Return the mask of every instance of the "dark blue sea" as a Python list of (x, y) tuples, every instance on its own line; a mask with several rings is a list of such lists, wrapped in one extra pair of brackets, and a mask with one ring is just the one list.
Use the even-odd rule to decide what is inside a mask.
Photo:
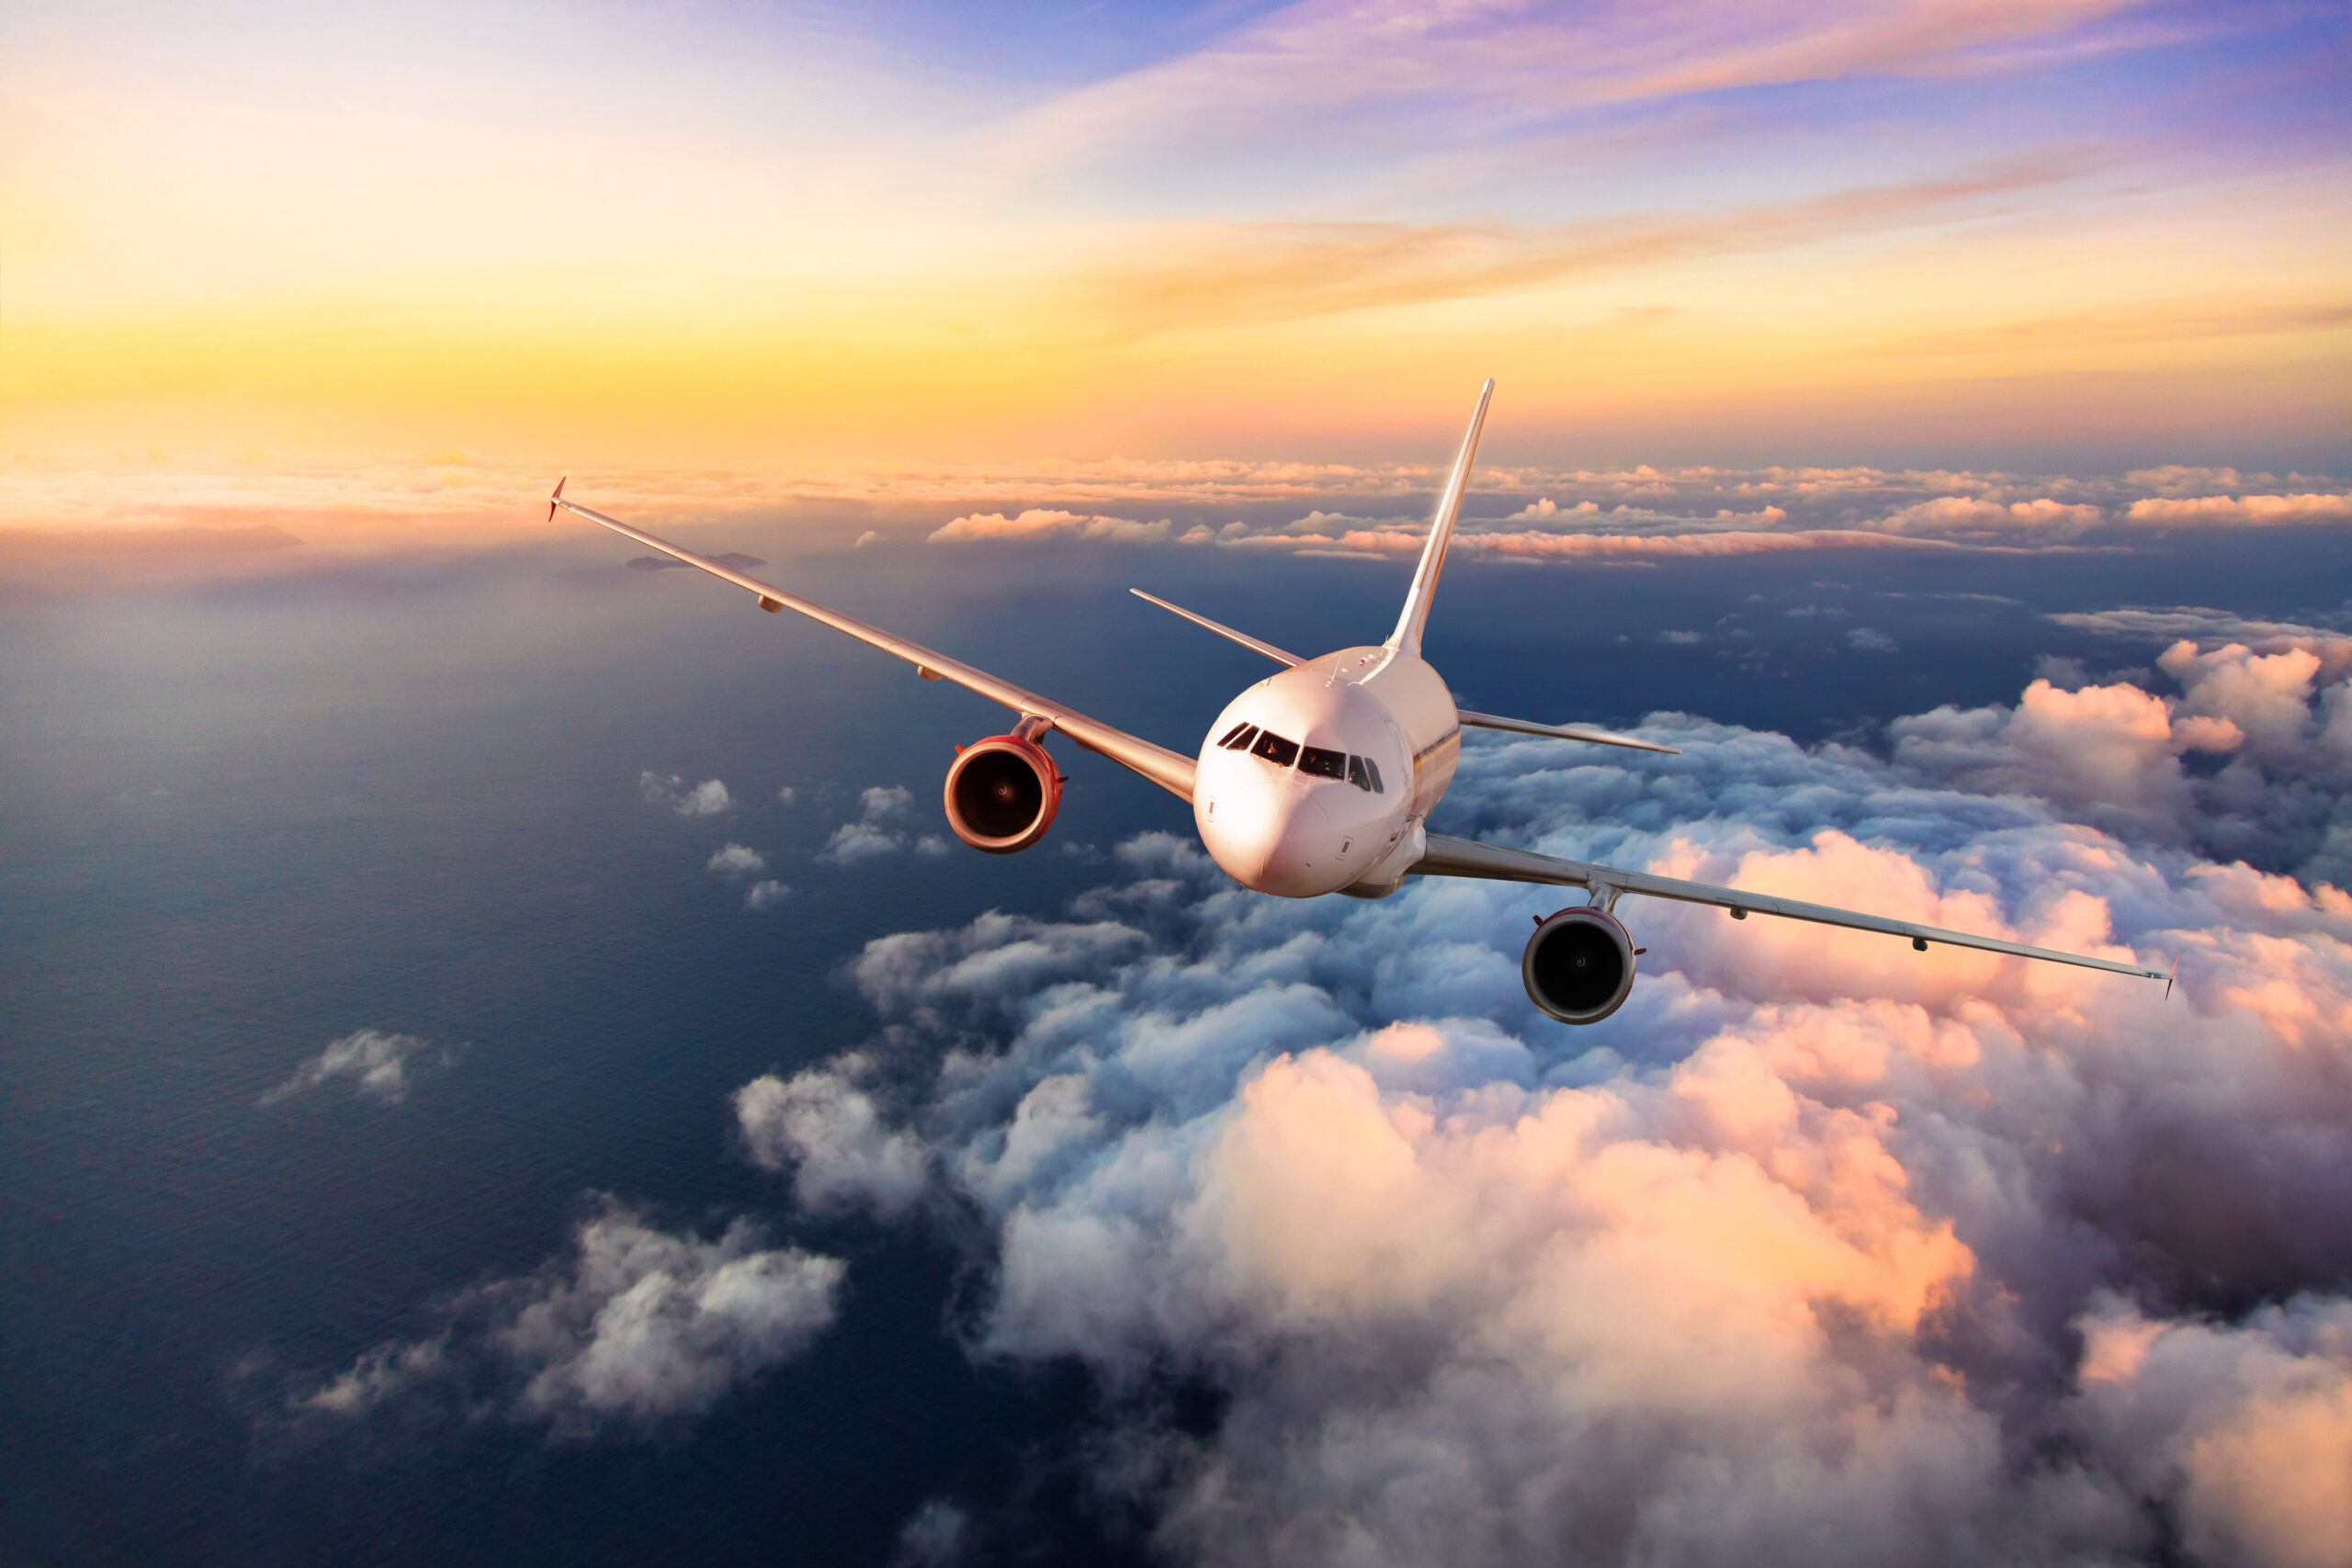
[[(0, 602), (0, 1559), (11, 1564), (884, 1562), (922, 1501), (949, 1492), (992, 1517), (1022, 1562), (1100, 1563), (1139, 1554), (1139, 1519), (1080, 1480), (1097, 1394), (1079, 1370), (975, 1364), (957, 1338), (973, 1284), (956, 1243), (933, 1229), (808, 1220), (732, 1143), (731, 1090), (857, 1045), (877, 1022), (840, 972), (871, 938), (960, 923), (987, 908), (1049, 915), (1116, 874), (1093, 851), (1190, 817), (1153, 786), (1082, 754), (1054, 837), (1023, 857), (899, 854), (838, 867), (813, 856), (872, 785), (910, 789), (915, 831), (938, 831), (937, 790), (953, 747), (1002, 728), (987, 704), (691, 572), (625, 570), (628, 547), (586, 536), (564, 545), (206, 577), (20, 585)], [(2054, 626), (2047, 613), (2185, 603), (2289, 618), (2337, 600), (2351, 573), (2341, 542), (2186, 538), (2072, 555), (1826, 550), (1626, 567), (1522, 568), (1463, 561), (1447, 573), (1428, 649), (1467, 706), (1621, 726), (1659, 708), (1868, 746), (1886, 720), (1941, 704), (2013, 703), (2043, 655), (2143, 667), (2156, 650)], [(697, 1419), (574, 1441), (492, 1417), (294, 1434), (272, 1412), (375, 1345), (424, 1332), (433, 1303), (556, 1256), (602, 1193), (705, 1232), (741, 1212), (851, 1268), (837, 1325)], [(1139, 585), (1300, 651), (1379, 638), (1393, 621), (1405, 565), (1159, 547), (892, 546), (809, 556), (778, 527), (693, 532), (703, 547), (753, 552), (790, 585), (1183, 750), (1262, 662), (1127, 595)], [(346, 1092), (260, 1101), (330, 1042), (367, 1028), (416, 1036), (441, 1052), (396, 1107)], [(756, 844), (792, 895), (763, 914), (705, 866), (722, 843)], [(644, 774), (725, 782), (733, 807), (693, 818), (645, 799)], [(1739, 614), (1759, 633), (1744, 643), (1661, 644), (1656, 633)], [(1901, 653), (1858, 650), (1845, 630), (1883, 627)]]

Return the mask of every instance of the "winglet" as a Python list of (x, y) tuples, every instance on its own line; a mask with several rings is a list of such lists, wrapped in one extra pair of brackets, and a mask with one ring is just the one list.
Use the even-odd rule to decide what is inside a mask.
[(2179, 957), (2177, 953), (2171, 971), (2166, 977), (2167, 981), (2165, 999), (2168, 1000), (2177, 979)]
[(1487, 407), (1496, 383), (1490, 378), (1484, 383), (1453, 470), (1440, 500), (1425, 548), (1398, 622), (1385, 646), (1417, 658), (1433, 595), (1462, 501)]
[(561, 501), (564, 484), (568, 481), (568, 475), (560, 478), (550, 497), (548, 506), (548, 520), (551, 522)]

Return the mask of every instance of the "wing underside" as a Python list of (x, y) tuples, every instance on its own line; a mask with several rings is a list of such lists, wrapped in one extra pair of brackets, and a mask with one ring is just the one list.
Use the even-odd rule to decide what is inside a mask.
[(952, 658), (752, 577), (742, 571), (562, 498), (560, 483), (549, 508), (561, 508), (755, 594), (762, 607), (772, 612), (790, 609), (912, 664), (925, 679), (945, 680), (1029, 717), (1043, 719), (1079, 746), (1118, 762), (1190, 803), (1196, 763), (1187, 758)]
[(1551, 885), (1657, 897), (1726, 908), (1738, 918), (1756, 913), (1906, 938), (1922, 949), (1933, 943), (2070, 964), (2143, 978), (2167, 979), (2166, 973), (2131, 964), (2072, 953), (1804, 902), (1593, 864), (1467, 840), (1430, 834), (1424, 855), (1408, 869), (1407, 874), (1440, 875)]

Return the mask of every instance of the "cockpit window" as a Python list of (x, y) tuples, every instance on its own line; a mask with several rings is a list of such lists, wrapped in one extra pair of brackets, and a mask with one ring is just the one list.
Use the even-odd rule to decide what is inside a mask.
[(1261, 733), (1250, 750), (1253, 753), (1282, 768), (1289, 768), (1296, 758), (1299, 750), (1298, 743), (1266, 730)]
[(1298, 764), (1300, 773), (1314, 776), (1337, 780), (1345, 778), (1347, 753), (1308, 746), (1303, 750)]
[(1374, 761), (1369, 757), (1360, 759), (1369, 777), (1372, 790), (1377, 794), (1385, 794), (1385, 788), (1380, 773)]
[(1348, 782), (1366, 792), (1372, 792), (1374, 787), (1369, 775), (1365, 759), (1351, 754), (1348, 759)]
[(1238, 750), (1245, 748), (1257, 732), (1256, 727), (1245, 721), (1236, 726), (1216, 743), (1221, 749)]

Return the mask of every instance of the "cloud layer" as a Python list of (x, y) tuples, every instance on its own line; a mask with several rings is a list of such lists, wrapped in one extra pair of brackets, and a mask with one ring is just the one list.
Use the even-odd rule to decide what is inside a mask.
[(715, 1239), (660, 1229), (634, 1208), (608, 1198), (575, 1230), (571, 1252), (530, 1274), (463, 1292), (437, 1306), (438, 1331), (419, 1339), (387, 1342), (363, 1354), (343, 1373), (290, 1397), (281, 1414), (299, 1425), (344, 1424), (390, 1406), (406, 1414), (436, 1409), (543, 1424), (558, 1438), (585, 1438), (611, 1421), (642, 1428), (705, 1412), (737, 1387), (800, 1352), (833, 1321), (845, 1266), (834, 1258), (767, 1244), (757, 1224), (737, 1219)]
[[(1635, 466), (1613, 470), (1490, 464), (1475, 474), (1459, 547), (1529, 560), (1730, 554), (1823, 547), (2033, 548), (2073, 546), (2102, 529), (2127, 544), (2160, 531), (2352, 525), (2342, 479), (2176, 466), (2107, 476), (1861, 468)], [(1372, 463), (1225, 459), (1041, 459), (978, 464), (843, 463), (695, 470), (626, 468), (574, 473), (573, 490), (657, 530), (738, 520), (764, 524), (795, 508), (854, 515), (839, 544), (918, 537), (963, 547), (1042, 540), (1142, 545), (1164, 542), (1410, 555), (1443, 476), (1440, 429), (1426, 461)], [(507, 543), (518, 537), (576, 537), (576, 523), (544, 521), (545, 474), (481, 465), (323, 464), (254, 455), (251, 463), (200, 457), (175, 461), (82, 454), (23, 458), (0, 472), (0, 509), (58, 539), (119, 540), (125, 551), (152, 554), (162, 537), (226, 540), (262, 525), (283, 548), (226, 552), (216, 570), (286, 571), (326, 551)]]
[[(2168, 793), (2162, 763), (2235, 726), (2245, 745), (2317, 747), (2310, 671), (2193, 645), (2177, 657), (2185, 695), (2041, 685), (1980, 725), (2011, 777), (1971, 751), (1873, 757), (1664, 715), (1649, 726), (1686, 754), (1631, 762), (1540, 739), (1474, 746), (1449, 805), (1453, 823), (1542, 848), (2154, 963), (2182, 957), (2180, 992), (2092, 974), (1636, 902), (1620, 908), (1650, 952), (1632, 1000), (1608, 1025), (1579, 1032), (1541, 1020), (1520, 991), (1516, 944), (1557, 895), (1475, 883), (1418, 883), (1387, 902), (1288, 904), (1239, 893), (1189, 844), (1151, 834), (1121, 848), (1125, 874), (1052, 920), (1003, 916), (871, 942), (851, 972), (887, 1027), (865, 1051), (739, 1094), (744, 1145), (813, 1208), (944, 1225), (989, 1282), (970, 1353), (1017, 1367), (1077, 1358), (1107, 1395), (1094, 1483), (1142, 1504), (1174, 1556), (1214, 1562), (2133, 1561), (2188, 1551), (2211, 1563), (2344, 1562), (2348, 1527), (2339, 1457), (2352, 1448), (2352, 1235), (2310, 1220), (2352, 1203), (2352, 900), (2338, 891), (2165, 847), (2198, 821), (2199, 796)], [(2091, 767), (2142, 783), (2112, 835), (2088, 823), (2110, 803), (2062, 766), (2066, 738), (2100, 738)], [(1181, 1428), (1166, 1418), (1171, 1386), (1206, 1392), (1216, 1418)]]
[[(2164, 469), (2122, 480), (1871, 469), (1657, 470), (1645, 466), (1618, 473), (1491, 469), (1483, 472), (1453, 547), (1461, 554), (1530, 562), (1709, 557), (1821, 548), (1970, 548), (2011, 550), (2072, 547), (2096, 531), (2342, 525), (2352, 521), (2352, 501), (2341, 494), (2178, 494), (2195, 487), (2192, 469)], [(1287, 521), (1200, 521), (1178, 533), (1166, 521), (1147, 524), (1053, 510), (956, 517), (929, 536), (934, 543), (1004, 542), (1055, 537), (1322, 551), (1408, 558), (1419, 555), (1427, 529), (1419, 516), (1359, 517), (1343, 509), (1351, 489), (1336, 485), (1325, 492), (1341, 509), (1315, 509)], [(1496, 510), (1532, 490), (1541, 492), (1498, 519)], [(2244, 479), (2226, 470), (2203, 476), (2208, 485)]]
[[(2038, 797), (2080, 820), (2155, 842), (2193, 846), (2204, 853), (2344, 886), (2352, 885), (2352, 637), (2301, 627), (2256, 626), (2224, 617), (2231, 628), (2264, 632), (2256, 649), (2233, 639), (2213, 647), (2184, 637), (2160, 655), (2157, 667), (2181, 685), (2178, 697), (2160, 695), (2126, 682), (2064, 688), (2045, 679), (2032, 682), (2016, 707), (1940, 708), (1891, 725), (1894, 759), (1924, 774), (1968, 790)], [(2137, 634), (2156, 626), (2188, 630), (2195, 612), (2118, 612), (2115, 629)], [(2099, 615), (2059, 617), (2101, 630)]]

